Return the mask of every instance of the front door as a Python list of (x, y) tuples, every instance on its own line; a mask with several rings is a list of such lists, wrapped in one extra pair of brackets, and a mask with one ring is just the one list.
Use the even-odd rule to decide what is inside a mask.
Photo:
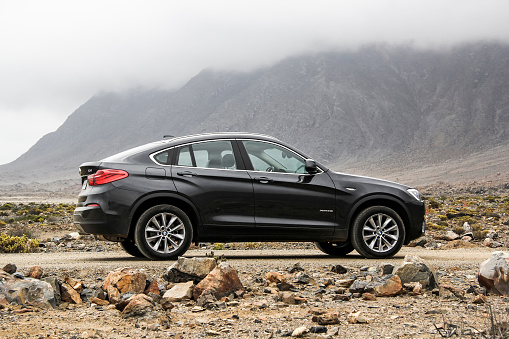
[(335, 224), (335, 192), (334, 185), (328, 174), (322, 171), (316, 174), (309, 174), (305, 169), (305, 159), (293, 151), (280, 145), (269, 142), (244, 140), (241, 143), (253, 167), (248, 173), (252, 177), (255, 196), (255, 220), (258, 234), (266, 234), (282, 240), (307, 240), (311, 234), (315, 240), (320, 234), (325, 239), (330, 239), (334, 231)]

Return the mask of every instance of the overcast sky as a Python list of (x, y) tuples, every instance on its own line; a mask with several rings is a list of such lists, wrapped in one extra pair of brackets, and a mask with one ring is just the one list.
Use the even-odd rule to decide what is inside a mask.
[(429, 0), (370, 0), (330, 1), (266, 0), (142, 1), (102, 1), (0, 0), (0, 164), (11, 162), (25, 152), (44, 135), (57, 129), (73, 111), (99, 91), (117, 91), (138, 86), (168, 88), (177, 88), (206, 67), (221, 70), (247, 70), (270, 65), (287, 56), (313, 51), (352, 48), (371, 42), (412, 43), (418, 47), (437, 47), (483, 39), (509, 41), (509, 1)]

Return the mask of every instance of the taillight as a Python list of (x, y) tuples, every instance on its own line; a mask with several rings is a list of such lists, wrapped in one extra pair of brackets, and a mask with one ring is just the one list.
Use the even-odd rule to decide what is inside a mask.
[(91, 186), (104, 184), (123, 179), (129, 176), (128, 172), (123, 170), (107, 169), (99, 170), (94, 174), (87, 176), (89, 186)]

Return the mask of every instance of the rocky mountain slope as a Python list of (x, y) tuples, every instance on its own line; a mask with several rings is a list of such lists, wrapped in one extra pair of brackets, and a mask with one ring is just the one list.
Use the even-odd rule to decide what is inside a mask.
[[(421, 50), (406, 46), (368, 46), (355, 51), (322, 53), (292, 57), (272, 66), (247, 73), (203, 71), (177, 91), (136, 89), (123, 93), (99, 93), (73, 112), (58, 130), (43, 137), (28, 151), (12, 163), (0, 167), (0, 182), (9, 183), (77, 178), (77, 169), (81, 162), (99, 159), (140, 144), (159, 139), (165, 134), (181, 135), (217, 131), (244, 131), (268, 134), (295, 145), (318, 160), (338, 170), (358, 169), (365, 174), (379, 174), (381, 168), (393, 180), (404, 168), (411, 167), (418, 176), (422, 167), (431, 169), (450, 163), (460, 168), (466, 163), (477, 163), (476, 159), (492, 153), (489, 162), (503, 154), (509, 153), (509, 46), (496, 43), (475, 43), (442, 50)], [(495, 172), (509, 173), (508, 165), (495, 160), (497, 168), (487, 168), (466, 177), (474, 178)], [(455, 170), (447, 166), (445, 173)]]

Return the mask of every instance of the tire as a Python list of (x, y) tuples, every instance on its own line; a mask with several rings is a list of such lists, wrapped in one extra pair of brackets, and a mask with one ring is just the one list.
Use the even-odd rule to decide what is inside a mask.
[(120, 241), (120, 246), (122, 247), (124, 251), (131, 255), (135, 257), (143, 258), (145, 257), (141, 252), (136, 245), (133, 240), (128, 239), (121, 242)]
[(405, 237), (405, 229), (404, 224), (400, 216), (393, 210), (384, 206), (373, 206), (363, 210), (355, 219), (352, 229), (352, 243), (355, 249), (363, 256), (367, 258), (387, 258), (396, 254), (402, 247)]
[(193, 236), (193, 231), (191, 222), (187, 215), (180, 209), (171, 205), (157, 205), (146, 210), (140, 217), (137, 222), (135, 230), (135, 242), (137, 247), (144, 256), (150, 259), (157, 260), (170, 260), (175, 259), (185, 253), (190, 246)]
[(341, 257), (346, 255), (353, 251), (354, 249), (353, 245), (349, 242), (317, 242), (315, 243), (318, 249), (327, 254), (333, 256)]

